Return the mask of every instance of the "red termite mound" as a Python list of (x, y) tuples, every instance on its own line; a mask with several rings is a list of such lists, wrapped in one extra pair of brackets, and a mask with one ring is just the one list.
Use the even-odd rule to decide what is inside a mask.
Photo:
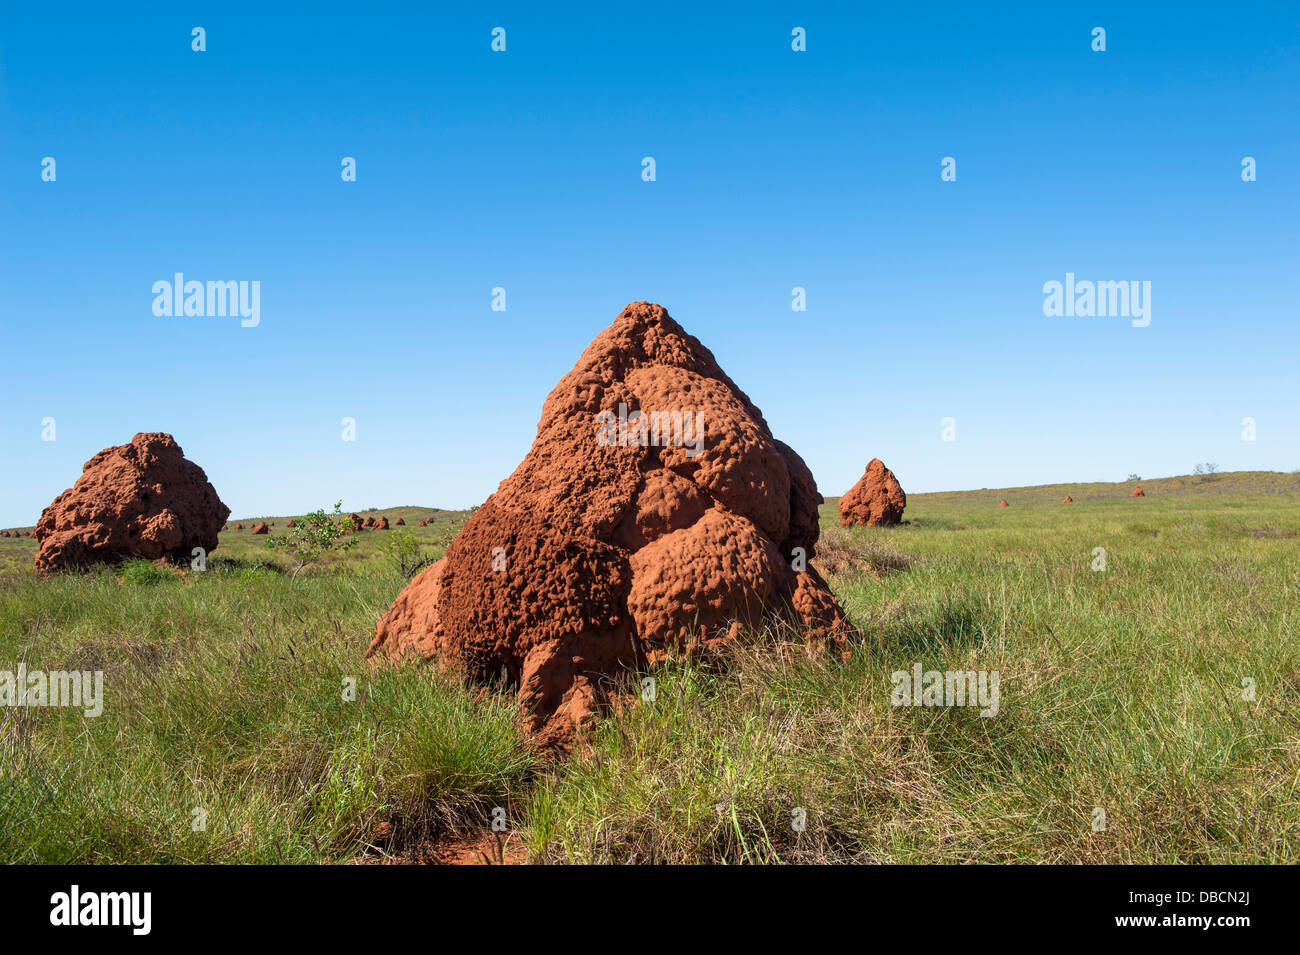
[(1007, 507), (1009, 506), (1008, 502), (1004, 499), (999, 501), (999, 507)]
[(1068, 495), (1063, 499), (1062, 503), (1072, 503), (1073, 501), (1071, 496)]
[(264, 522), (256, 522), (250, 532), (255, 535), (262, 534), (268, 534), (269, 530), (268, 525)]
[(400, 516), (395, 519), (394, 526), (404, 526), (406, 522), (405, 523), (404, 518), (400, 517)]
[(376, 520), (372, 524), (373, 529), (380, 530), (385, 530), (389, 529), (389, 522), (386, 516), (381, 516)]
[(880, 459), (874, 458), (868, 464), (862, 477), (840, 500), (838, 506), (842, 526), (887, 526), (899, 524), (906, 504), (906, 496), (895, 476)]
[(534, 444), (521, 464), (469, 518), (443, 557), (408, 584), (379, 623), (369, 653), (437, 658), (442, 669), (461, 669), (481, 679), (504, 675), (517, 689), (526, 728), (564, 738), (605, 702), (608, 680), (626, 666), (640, 667), (673, 656), (716, 649), (740, 636), (770, 610), (788, 609), (806, 624), (810, 642), (845, 647), (848, 623), (830, 591), (810, 564), (819, 532), (817, 509), (822, 500), (808, 467), (794, 451), (773, 437), (760, 412), (719, 367), (711, 353), (656, 304), (632, 303), (591, 343), (545, 401)]
[(134, 557), (188, 564), (195, 546), (210, 552), (218, 547), (218, 533), (230, 513), (200, 467), (184, 457), (183, 451), (171, 435), (163, 433), (139, 433), (128, 444), (106, 448), (90, 459), (72, 488), (65, 491), (44, 509), (34, 531), (40, 547), (34, 561), (38, 573), (85, 567), (97, 562), (115, 562)]
[(1143, 497), (1145, 496), (1144, 492), (1140, 486), (1136, 486), (1129, 496), (1133, 498), (1139, 497)]
[(287, 523), (287, 528), (296, 528), (296, 519), (290, 519)]

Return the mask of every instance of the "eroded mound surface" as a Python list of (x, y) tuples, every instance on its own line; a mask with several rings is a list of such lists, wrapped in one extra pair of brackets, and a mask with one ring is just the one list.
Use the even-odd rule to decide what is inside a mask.
[(211, 553), (218, 545), (218, 534), (230, 513), (200, 467), (187, 459), (171, 435), (163, 433), (139, 433), (128, 444), (106, 448), (88, 460), (74, 486), (60, 495), (43, 512), (34, 532), (40, 546), (34, 562), (39, 573), (86, 567), (97, 562), (116, 562), (134, 557), (188, 564), (195, 546)]
[(842, 526), (890, 526), (900, 523), (906, 504), (906, 496), (895, 476), (879, 458), (873, 458), (868, 464), (862, 477), (839, 501), (838, 508)]
[(773, 437), (760, 412), (719, 367), (711, 353), (656, 304), (632, 303), (595, 339), (546, 399), (533, 446), (519, 467), (467, 521), (444, 557), (409, 583), (379, 623), (369, 651), (393, 656), (436, 657), (442, 667), (460, 667), (480, 678), (504, 676), (517, 690), (529, 729), (564, 733), (587, 718), (606, 698), (606, 681), (626, 665), (637, 666), (726, 644), (772, 610), (785, 609), (806, 624), (812, 641), (843, 644), (848, 622), (823, 580), (810, 565), (818, 535), (817, 509), (822, 500), (809, 469), (794, 451)]

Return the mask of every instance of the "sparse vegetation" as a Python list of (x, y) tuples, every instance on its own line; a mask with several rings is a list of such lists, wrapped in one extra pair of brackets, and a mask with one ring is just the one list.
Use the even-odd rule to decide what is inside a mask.
[(294, 580), (307, 565), (319, 562), (330, 552), (346, 550), (356, 545), (356, 539), (351, 536), (357, 529), (351, 518), (342, 516), (340, 500), (334, 506), (332, 515), (320, 509), (295, 520), (295, 526), (287, 529), (284, 534), (272, 535), (267, 538), (266, 545), (273, 550), (280, 549), (290, 552), (297, 562), (292, 571)]
[(152, 586), (170, 579), (173, 575), (169, 570), (159, 567), (147, 560), (137, 558), (124, 562), (119, 569), (122, 580), (127, 584), (133, 586)]
[(402, 576), (409, 579), (433, 561), (432, 556), (426, 556), (419, 540), (413, 532), (403, 527), (397, 527), (390, 532), (388, 539), (380, 544), (381, 549), (394, 565)]

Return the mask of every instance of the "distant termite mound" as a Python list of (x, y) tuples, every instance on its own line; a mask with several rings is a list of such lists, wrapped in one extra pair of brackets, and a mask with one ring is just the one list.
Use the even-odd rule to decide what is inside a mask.
[(891, 526), (899, 523), (906, 505), (906, 496), (895, 476), (879, 458), (873, 458), (868, 464), (862, 477), (839, 501), (838, 508), (842, 526)]

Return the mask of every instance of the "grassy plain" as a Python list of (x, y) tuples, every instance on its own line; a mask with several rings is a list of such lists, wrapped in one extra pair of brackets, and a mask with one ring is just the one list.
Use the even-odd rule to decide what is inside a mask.
[[(437, 858), (445, 845), (502, 848), (488, 833), (493, 808), (506, 810), (508, 858), (548, 862), (1298, 862), (1300, 851), (1300, 475), (1258, 471), (1143, 481), (1146, 498), (1129, 499), (1130, 484), (1066, 485), (910, 495), (904, 524), (890, 529), (839, 529), (833, 499), (823, 507), (819, 561), (860, 635), (849, 661), (807, 656), (795, 635), (776, 625), (724, 666), (674, 665), (656, 670), (656, 700), (618, 706), (567, 757), (528, 750), (516, 731), (511, 697), (438, 678), (428, 666), (370, 668), (362, 658), (374, 624), (406, 581), (380, 545), (392, 532), (365, 532), (356, 548), (292, 580), (288, 560), (245, 531), (225, 531), (205, 573), (164, 571), (143, 563), (41, 580), (30, 569), (36, 541), (0, 538), (0, 668), (103, 670), (105, 703), (101, 717), (56, 708), (0, 708), (0, 860), (11, 862), (329, 862)], [(922, 669), (1000, 672), (999, 713), (986, 719), (971, 707), (893, 707), (890, 673)], [(382, 509), (434, 557), (463, 513), (408, 507)]]

